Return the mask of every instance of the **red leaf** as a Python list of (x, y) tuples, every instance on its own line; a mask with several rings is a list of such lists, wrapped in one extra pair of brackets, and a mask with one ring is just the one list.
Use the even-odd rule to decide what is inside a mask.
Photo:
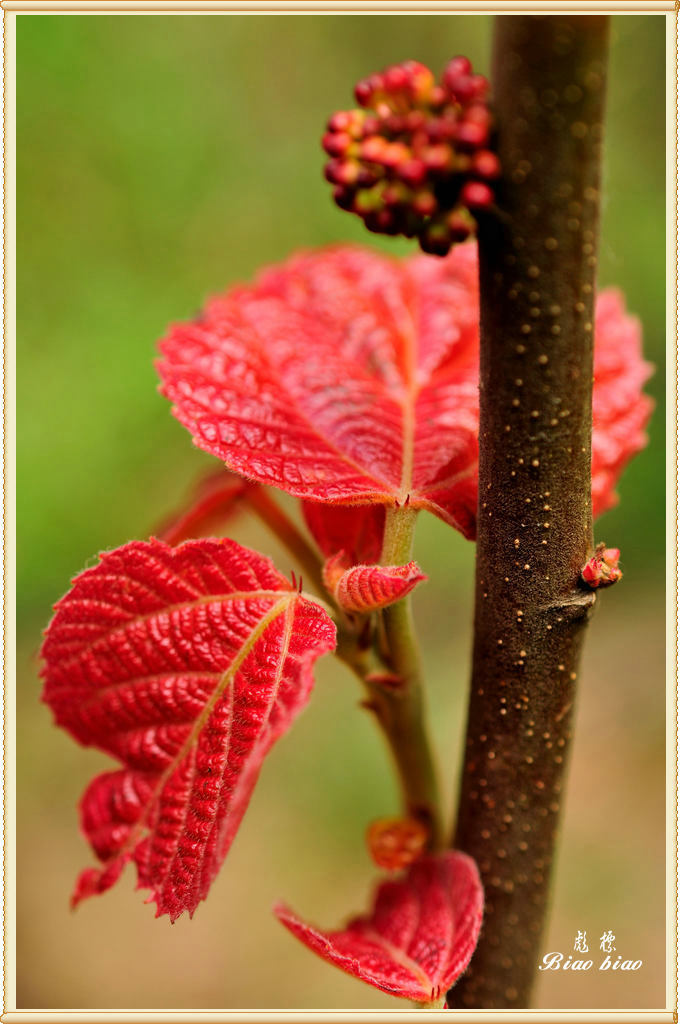
[(446, 341), (432, 335), (433, 310), (423, 309), (417, 261), (402, 264), (364, 249), (344, 247), (296, 257), (280, 268), (266, 272), (252, 288), (241, 288), (210, 302), (198, 322), (176, 325), (161, 345), (160, 375), (176, 416), (191, 432), (197, 445), (221, 458), (232, 470), (300, 497), (343, 504), (411, 502), (414, 507), (426, 507), (469, 534), (474, 526), (469, 479), (476, 474), (477, 418), (476, 346), (468, 325), (476, 318), (477, 294), (462, 283), (471, 281), (475, 249), (461, 246), (462, 255), (446, 264), (449, 272), (428, 278), (429, 293), (454, 295), (465, 305), (449, 304), (438, 311)]
[(448, 851), (419, 859), (400, 880), (385, 882), (379, 886), (371, 914), (352, 920), (344, 930), (323, 932), (303, 922), (281, 903), (274, 908), (278, 919), (306, 945), (324, 959), (357, 978), (392, 995), (419, 1002), (429, 1002), (439, 998), (451, 987), (466, 968), (474, 952), (482, 922), (483, 892), (475, 862), (463, 853)]
[(402, 566), (356, 565), (349, 568), (345, 551), (326, 561), (323, 571), (324, 583), (339, 606), (349, 612), (368, 613), (387, 606), (401, 599), (411, 592), (418, 583), (428, 579), (414, 560)]
[(367, 563), (371, 564), (379, 561), (382, 548), (385, 519), (385, 507), (381, 505), (337, 506), (303, 500), (302, 509), (306, 523), (323, 554), (330, 557), (344, 550), (351, 564)]
[(248, 488), (254, 486), (237, 475), (224, 470), (219, 470), (200, 479), (195, 487), (190, 505), (172, 517), (157, 531), (159, 538), (174, 547), (185, 540), (213, 534), (221, 527), (236, 509), (240, 499)]
[(101, 557), (100, 564), (81, 573), (57, 606), (43, 646), (45, 688), (43, 698), (52, 708), (56, 721), (80, 742), (114, 755), (125, 767), (94, 778), (81, 803), (82, 827), (104, 867), (85, 871), (78, 881), (73, 902), (111, 887), (130, 858), (137, 863), (139, 886), (151, 889), (160, 914), (168, 913), (172, 920), (204, 899), (240, 824), (266, 753), (305, 705), (313, 683), (311, 667), (315, 659), (335, 646), (335, 628), (323, 609), (299, 595), (268, 559), (231, 541), (204, 540), (188, 542), (174, 549), (157, 540), (130, 543)]
[[(252, 479), (281, 488), (304, 499), (353, 506), (404, 503), (428, 509), (472, 538), (476, 527), (478, 404), (478, 301), (475, 245), (458, 245), (444, 260), (419, 255), (401, 262), (361, 248), (342, 247), (301, 255), (264, 273), (252, 287), (241, 287), (211, 301), (197, 322), (175, 325), (161, 346), (160, 376), (176, 417), (192, 432), (196, 444), (221, 458), (230, 468)], [(641, 359), (638, 326), (615, 293), (605, 292), (597, 302), (594, 402), (593, 493), (596, 515), (616, 501), (613, 489), (624, 464), (645, 443), (644, 432), (652, 402), (640, 392), (650, 368)]]
[(641, 325), (637, 318), (626, 313), (623, 296), (617, 289), (607, 289), (599, 295), (596, 303), (593, 408), (593, 436), (592, 481), (593, 515), (598, 516), (619, 501), (614, 489), (623, 469), (630, 459), (647, 444), (647, 437), (644, 431), (653, 407), (652, 398), (642, 393), (642, 388), (654, 368), (642, 359)]

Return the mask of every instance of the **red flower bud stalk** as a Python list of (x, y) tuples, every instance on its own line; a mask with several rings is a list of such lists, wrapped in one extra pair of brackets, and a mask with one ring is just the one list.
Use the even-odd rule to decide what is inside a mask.
[(451, 1008), (527, 1008), (540, 952), (571, 729), (579, 656), (585, 628), (596, 595), (582, 586), (580, 576), (592, 546), (590, 462), (594, 292), (599, 203), (600, 147), (604, 106), (607, 17), (550, 15), (497, 18), (492, 82), (496, 104), (499, 155), (505, 171), (497, 200), (504, 218), (486, 218), (480, 225), (481, 350), (479, 491), (475, 626), (471, 693), (455, 846), (477, 859), (486, 895), (485, 921), (479, 945), (468, 971), (447, 997)]
[(325, 167), (325, 178), (335, 186), (333, 196), (338, 207), (358, 214), (372, 232), (418, 238), (421, 248), (428, 253), (445, 256), (454, 243), (463, 241), (475, 232), (475, 214), (491, 207), (494, 201), (493, 181), (500, 175), (500, 163), (491, 148), (492, 115), (485, 100), (489, 84), (483, 76), (474, 74), (468, 58), (458, 56), (449, 62), (438, 84), (428, 67), (411, 60), (374, 74), (357, 83), (355, 97), (363, 109), (336, 112), (330, 119), (322, 145), (331, 158)]

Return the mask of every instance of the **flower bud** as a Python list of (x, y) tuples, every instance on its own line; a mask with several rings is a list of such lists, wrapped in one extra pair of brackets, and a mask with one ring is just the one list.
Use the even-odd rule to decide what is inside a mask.
[(387, 92), (399, 92), (405, 90), (409, 83), (409, 75), (406, 69), (400, 65), (396, 65), (387, 69), (384, 74), (384, 86)]
[(333, 198), (338, 207), (345, 210), (351, 210), (355, 192), (351, 187), (341, 186), (337, 186), (333, 191)]
[(451, 247), (452, 240), (451, 233), (445, 224), (438, 222), (430, 221), (420, 239), (421, 248), (428, 254), (444, 256), (448, 253)]
[(417, 186), (423, 183), (427, 175), (427, 166), (423, 160), (407, 159), (395, 169), (402, 181), (412, 186)]
[(465, 216), (464, 212), (454, 212), (447, 218), (447, 223), (451, 237), (454, 242), (463, 242), (474, 232), (474, 222), (470, 216)]
[(358, 180), (360, 169), (359, 165), (356, 161), (335, 159), (328, 162), (325, 167), (325, 176), (328, 181), (333, 184), (347, 186), (355, 184)]
[(380, 234), (395, 235), (399, 234), (399, 222), (397, 216), (387, 208), (371, 211), (365, 218), (365, 225), (369, 231)]
[(373, 213), (382, 206), (382, 199), (378, 190), (374, 188), (367, 190), (361, 190), (355, 194), (352, 211), (358, 214), (363, 218)]
[(470, 181), (465, 184), (461, 191), (461, 200), (463, 204), (471, 210), (475, 210), (488, 209), (493, 204), (494, 198), (493, 190), (486, 184), (481, 182)]
[(412, 190), (400, 182), (396, 182), (387, 186), (382, 193), (383, 200), (388, 207), (392, 207), (405, 206), (411, 202), (413, 194)]
[(351, 137), (345, 132), (328, 132), (323, 136), (322, 143), (323, 147), (328, 154), (336, 157), (344, 155), (349, 147), (352, 143)]
[(327, 125), (328, 132), (344, 132), (348, 130), (353, 120), (354, 111), (340, 111), (333, 114), (329, 119)]
[(500, 162), (496, 154), (488, 150), (479, 150), (472, 158), (471, 164), (475, 174), (481, 178), (487, 180), (492, 180), (498, 178), (501, 172)]
[(381, 163), (382, 159), (383, 153), (387, 146), (386, 140), (377, 135), (373, 135), (364, 140), (361, 144), (360, 149), (360, 157), (362, 160), (374, 163)]
[(469, 76), (472, 70), (472, 65), (468, 58), (461, 56), (457, 56), (449, 61), (443, 73), (443, 85), (450, 91), (454, 91), (453, 87), (460, 79)]
[(435, 84), (434, 76), (429, 68), (421, 64), (414, 63), (411, 72), (410, 92), (412, 97), (416, 103), (427, 101)]
[(424, 252), (445, 256), (451, 245), (468, 237), (476, 228), (473, 213), (493, 207), (494, 195), (489, 183), (500, 176), (499, 160), (489, 147), (493, 119), (485, 100), (489, 85), (484, 76), (473, 74), (469, 59), (458, 56), (448, 63), (438, 84), (429, 69), (417, 61), (406, 61), (360, 80), (354, 92), (361, 109), (337, 112), (329, 120), (322, 144), (330, 158), (325, 169), (326, 178), (336, 187), (333, 194), (337, 205), (361, 216), (370, 231), (417, 237)]
[(485, 145), (488, 140), (488, 129), (482, 124), (471, 120), (467, 120), (459, 123), (456, 129), (456, 139), (459, 144), (467, 149), (475, 149)]
[(443, 144), (427, 146), (423, 153), (423, 160), (428, 170), (436, 173), (440, 173), (444, 172), (452, 167), (453, 159), (453, 152), (450, 146)]
[(387, 145), (383, 151), (382, 157), (380, 162), (386, 167), (392, 169), (398, 168), (403, 163), (409, 161), (411, 154), (406, 144), (396, 142)]
[(414, 197), (412, 205), (412, 209), (417, 213), (425, 217), (433, 215), (437, 208), (437, 201), (432, 191), (428, 190), (420, 190)]

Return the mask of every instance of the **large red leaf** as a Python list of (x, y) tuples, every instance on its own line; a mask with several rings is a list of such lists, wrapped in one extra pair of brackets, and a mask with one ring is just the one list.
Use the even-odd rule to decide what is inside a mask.
[(53, 710), (56, 721), (79, 741), (114, 755), (124, 768), (98, 776), (87, 789), (81, 804), (82, 826), (103, 866), (85, 871), (78, 881), (73, 902), (111, 887), (130, 858), (137, 863), (139, 886), (150, 889), (160, 914), (168, 913), (172, 920), (204, 899), (236, 833), (267, 751), (305, 705), (312, 686), (312, 662), (335, 645), (335, 627), (323, 610), (297, 593), (268, 559), (229, 540), (194, 540), (175, 548), (155, 540), (130, 543), (101, 557), (100, 564), (81, 573), (57, 606), (43, 646), (44, 699)]
[(475, 497), (477, 411), (475, 250), (467, 246), (445, 275), (428, 278), (427, 289), (441, 295), (446, 326), (439, 332), (432, 308), (423, 308), (418, 269), (358, 248), (343, 247), (296, 257), (280, 268), (265, 273), (253, 288), (242, 288), (210, 302), (197, 322), (176, 325), (161, 345), (160, 375), (177, 417), (189, 428), (197, 445), (218, 456), (233, 470), (301, 497), (344, 504), (409, 502), (416, 507), (427, 507), (468, 534), (472, 531)]
[(280, 921), (306, 945), (324, 959), (357, 978), (392, 995), (423, 1003), (440, 999), (466, 969), (477, 943), (483, 914), (483, 890), (475, 862), (466, 855), (452, 850), (417, 860), (400, 880), (379, 885), (371, 914), (353, 919), (342, 931), (322, 931), (302, 921), (282, 903), (274, 908)]
[[(229, 467), (251, 479), (276, 486), (302, 498), (345, 505), (389, 505), (409, 499), (414, 507), (428, 509), (472, 538), (476, 527), (478, 404), (478, 300), (475, 244), (456, 246), (444, 260), (419, 255), (401, 262), (361, 248), (341, 247), (300, 255), (262, 274), (252, 287), (241, 287), (211, 301), (197, 321), (174, 326), (161, 345), (160, 376), (176, 417), (191, 431), (196, 444), (221, 458)], [(652, 405), (640, 390), (650, 370), (641, 357), (638, 325), (612, 293), (603, 293), (597, 305), (594, 400), (593, 491), (595, 515), (616, 501), (613, 489), (624, 465), (645, 442), (643, 431)]]

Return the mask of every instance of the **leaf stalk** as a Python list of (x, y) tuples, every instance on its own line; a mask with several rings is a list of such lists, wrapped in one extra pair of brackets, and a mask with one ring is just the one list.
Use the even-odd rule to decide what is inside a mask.
[[(398, 770), (405, 808), (408, 814), (423, 821), (430, 831), (430, 848), (438, 848), (443, 842), (443, 828), (439, 792), (433, 755), (425, 721), (425, 706), (422, 661), (413, 619), (411, 594), (383, 610), (378, 640), (385, 663), (400, 682), (397, 687), (387, 687), (364, 679), (373, 707), (384, 731)], [(387, 565), (403, 564), (411, 560), (417, 512), (407, 506), (387, 509), (381, 564)]]

